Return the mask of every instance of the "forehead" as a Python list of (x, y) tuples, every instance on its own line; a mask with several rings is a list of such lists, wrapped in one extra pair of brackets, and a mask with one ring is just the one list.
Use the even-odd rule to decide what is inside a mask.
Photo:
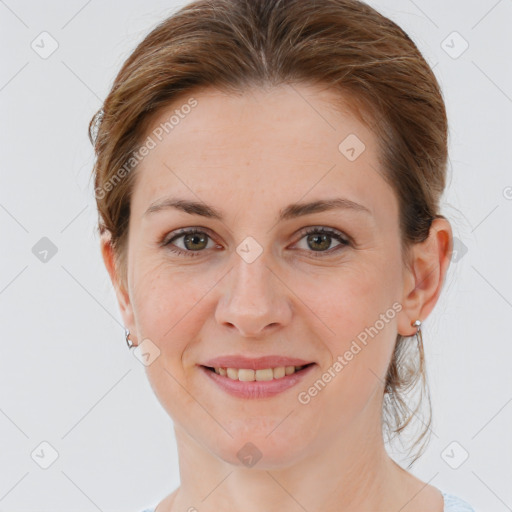
[(366, 205), (376, 216), (380, 208), (389, 208), (389, 201), (393, 201), (393, 192), (380, 174), (376, 135), (369, 129), (341, 103), (340, 93), (312, 86), (285, 85), (264, 90), (255, 88), (238, 94), (224, 92), (214, 89), (204, 89), (181, 97), (154, 115), (142, 141), (150, 142), (152, 148), (139, 164), (137, 180), (132, 201), (132, 210), (142, 214), (151, 202), (166, 195), (172, 194), (225, 206), (258, 207), (263, 200), (266, 206), (297, 201), (302, 198), (310, 200), (337, 193)]

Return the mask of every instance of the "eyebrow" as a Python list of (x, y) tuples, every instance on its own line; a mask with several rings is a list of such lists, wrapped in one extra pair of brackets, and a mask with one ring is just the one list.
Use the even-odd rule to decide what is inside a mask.
[[(332, 198), (330, 199), (320, 200), (304, 203), (293, 203), (280, 210), (278, 221), (287, 220), (307, 215), (336, 209), (340, 209), (364, 213), (371, 215), (373, 214), (367, 207), (346, 198)], [(222, 221), (223, 215), (221, 211), (203, 202), (175, 198), (169, 197), (153, 202), (145, 212), (144, 216), (164, 210), (169, 209), (176, 209), (192, 215), (197, 215)]]

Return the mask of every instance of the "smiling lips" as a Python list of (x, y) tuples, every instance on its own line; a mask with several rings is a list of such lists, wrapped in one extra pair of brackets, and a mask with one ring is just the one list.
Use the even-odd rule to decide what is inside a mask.
[[(243, 360), (231, 358), (219, 358), (207, 362), (210, 366), (198, 365), (203, 374), (207, 377), (223, 391), (235, 397), (243, 399), (262, 399), (272, 397), (285, 391), (295, 386), (305, 378), (315, 367), (316, 363), (308, 363), (304, 365), (282, 365), (279, 360), (287, 362), (302, 362), (306, 361), (287, 358), (274, 358), (272, 363), (265, 359), (253, 360)], [(268, 366), (260, 368), (245, 368), (242, 366), (263, 366), (275, 364), (282, 366)], [(241, 364), (240, 368), (228, 365)], [(214, 369), (218, 368), (218, 374)], [(272, 378), (269, 377), (272, 371)], [(221, 374), (226, 371), (226, 375)], [(226, 364), (229, 366), (221, 366)]]
[(234, 381), (241, 382), (260, 382), (278, 380), (291, 375), (301, 370), (314, 364), (305, 360), (283, 356), (268, 356), (257, 358), (250, 358), (243, 356), (222, 356), (206, 361), (202, 366), (210, 371)]

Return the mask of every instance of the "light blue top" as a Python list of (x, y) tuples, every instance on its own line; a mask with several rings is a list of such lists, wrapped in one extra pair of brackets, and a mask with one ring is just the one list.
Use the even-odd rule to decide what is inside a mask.
[[(456, 496), (452, 494), (447, 493), (440, 491), (442, 493), (444, 500), (444, 512), (476, 512), (467, 502)], [(156, 504), (155, 507), (146, 509), (141, 512), (155, 512)]]
[(465, 501), (458, 497), (452, 494), (446, 493), (441, 490), (444, 500), (444, 512), (475, 512), (474, 508)]

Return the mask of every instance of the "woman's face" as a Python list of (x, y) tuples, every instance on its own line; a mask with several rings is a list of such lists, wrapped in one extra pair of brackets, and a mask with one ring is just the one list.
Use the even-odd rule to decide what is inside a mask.
[[(129, 231), (127, 303), (122, 307), (124, 319), (148, 356), (147, 375), (160, 402), (176, 424), (212, 454), (233, 464), (243, 463), (238, 452), (249, 441), (264, 455), (259, 465), (275, 468), (332, 446), (340, 436), (350, 440), (356, 428), (379, 433), (383, 384), (397, 333), (411, 335), (415, 332), (400, 305), (409, 282), (401, 260), (398, 205), (394, 192), (381, 176), (375, 135), (350, 114), (333, 108), (339, 94), (307, 86), (283, 86), (265, 91), (256, 89), (235, 96), (208, 89), (185, 97), (160, 113), (143, 140), (149, 149), (140, 164), (132, 201)], [(271, 396), (253, 398), (231, 395), (200, 367), (212, 358), (230, 355), (295, 357), (314, 364), (292, 387)], [(151, 207), (167, 201), (195, 202), (201, 207)], [(333, 208), (299, 208), (295, 205), (329, 202)], [(199, 232), (188, 236), (179, 230), (192, 228)], [(343, 207), (341, 200), (357, 203), (358, 207)]]

